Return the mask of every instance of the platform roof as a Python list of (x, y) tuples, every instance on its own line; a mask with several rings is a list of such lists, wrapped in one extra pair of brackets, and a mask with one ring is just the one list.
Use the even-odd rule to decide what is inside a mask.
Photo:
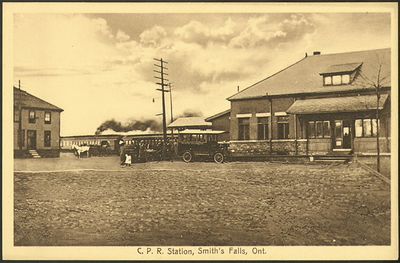
[(177, 119), (173, 122), (171, 123), (166, 127), (171, 128), (176, 128), (195, 127), (211, 127), (212, 125), (212, 123), (211, 122), (207, 122), (201, 117), (182, 117)]
[[(359, 96), (337, 97), (324, 98), (312, 99), (296, 100), (289, 108), (286, 112), (293, 114), (311, 114), (332, 113), (355, 112), (365, 111), (372, 110), (376, 110), (377, 102), (377, 95), (368, 95), (366, 96)], [(379, 109), (383, 109), (389, 94), (383, 94), (380, 98)]]

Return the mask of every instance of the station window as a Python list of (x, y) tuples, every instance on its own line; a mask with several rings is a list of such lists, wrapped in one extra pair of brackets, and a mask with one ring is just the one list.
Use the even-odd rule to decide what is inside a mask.
[(375, 137), (377, 136), (377, 132), (379, 125), (379, 121), (378, 121), (375, 119), (370, 118), (372, 119), (367, 118), (369, 119), (356, 119), (355, 122), (355, 133), (356, 137)]
[(330, 136), (331, 134), (330, 121), (323, 121), (323, 137), (325, 138), (329, 138), (332, 136)]
[(287, 116), (279, 116), (278, 118), (277, 116), (278, 132), (278, 139), (288, 139), (289, 131), (289, 117)]
[(249, 137), (250, 127), (249, 122), (249, 118), (239, 118), (239, 140), (249, 140), (250, 136)]
[(315, 121), (309, 121), (308, 124), (308, 134), (309, 138), (315, 138)]
[(330, 121), (309, 121), (308, 124), (308, 134), (309, 138), (330, 138), (331, 136)]
[(265, 140), (269, 139), (269, 119), (266, 117), (261, 117), (263, 118), (258, 118), (258, 140)]

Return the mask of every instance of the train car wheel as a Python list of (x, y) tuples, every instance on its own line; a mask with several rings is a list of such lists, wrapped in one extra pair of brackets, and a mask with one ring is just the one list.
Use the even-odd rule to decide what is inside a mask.
[(184, 162), (188, 163), (192, 161), (193, 157), (191, 152), (189, 151), (187, 151), (183, 153), (182, 158)]
[(218, 152), (214, 154), (213, 158), (216, 163), (223, 163), (224, 161), (224, 155), (222, 153)]

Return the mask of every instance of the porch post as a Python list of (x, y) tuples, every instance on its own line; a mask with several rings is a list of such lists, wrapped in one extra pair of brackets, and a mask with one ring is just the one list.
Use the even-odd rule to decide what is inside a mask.
[(269, 147), (270, 155), (272, 155), (272, 135), (273, 137), (272, 130), (273, 132), (272, 125), (273, 112), (272, 102), (272, 98), (269, 98), (270, 106), (270, 110), (269, 127)]
[(379, 138), (380, 134), (379, 129), (380, 129), (379, 112), (379, 102), (380, 98), (379, 87), (377, 89), (377, 99), (376, 116), (376, 121), (377, 129), (376, 133), (377, 139), (376, 143), (377, 149), (377, 171), (380, 172), (380, 149)]
[[(297, 129), (297, 116), (298, 115), (294, 114), (294, 125), (295, 141), (295, 155), (298, 155), (298, 147), (297, 136), (298, 138)], [(293, 101), (294, 103), (296, 100), (296, 98), (294, 98)]]
[(298, 139), (297, 128), (297, 116), (298, 115), (294, 114), (294, 125), (295, 141), (295, 155), (298, 155), (298, 144), (297, 137)]
[(306, 124), (302, 126), (305, 126), (306, 142), (306, 154), (308, 157), (309, 153), (309, 140), (308, 125), (308, 121), (305, 121), (305, 123), (303, 119), (303, 123)]

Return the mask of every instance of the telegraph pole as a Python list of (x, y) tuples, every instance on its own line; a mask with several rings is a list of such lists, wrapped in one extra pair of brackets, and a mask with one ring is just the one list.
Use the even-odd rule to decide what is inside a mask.
[[(18, 128), (19, 132), (18, 137), (19, 150), (22, 150), (22, 143), (23, 139), (22, 128), (22, 99), (21, 86), (21, 82), (19, 79), (18, 84), (18, 88), (19, 98), (18, 107), (19, 121)], [(15, 119), (15, 116), (14, 117)]]
[(159, 76), (153, 76), (159, 81), (155, 83), (159, 85), (160, 85), (161, 88), (155, 90), (161, 91), (162, 97), (162, 115), (163, 135), (162, 158), (164, 161), (165, 159), (166, 145), (167, 138), (166, 117), (165, 102), (165, 98), (164, 93), (170, 91), (166, 90), (165, 91), (165, 86), (169, 86), (164, 82), (169, 80), (164, 78), (166, 77), (164, 76), (169, 75), (164, 71), (169, 69), (164, 65), (169, 63), (161, 58), (162, 59), (158, 59), (154, 58), (154, 60), (159, 64), (153, 64), (160, 70), (152, 70), (155, 72), (159, 74)]
[(380, 124), (379, 117), (380, 119), (379, 109), (379, 105), (381, 94), (380, 95), (381, 83), (380, 75), (381, 73), (381, 69), (382, 65), (379, 65), (378, 75), (377, 79), (376, 88), (377, 103), (376, 110), (376, 132), (377, 142), (376, 140), (377, 148), (377, 171), (380, 172), (380, 143), (379, 138), (380, 134), (379, 130), (380, 128)]
[(170, 81), (169, 85), (170, 101), (170, 114), (171, 124), (174, 120), (173, 117), (173, 113), (172, 98), (172, 85), (170, 84), (172, 84)]

